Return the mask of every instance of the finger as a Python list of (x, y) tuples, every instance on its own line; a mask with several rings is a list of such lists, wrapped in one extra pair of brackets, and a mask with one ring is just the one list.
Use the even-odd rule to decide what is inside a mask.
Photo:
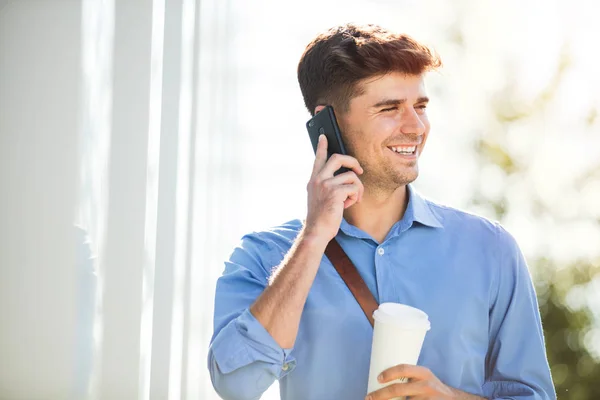
[(357, 184), (346, 184), (336, 187), (332, 192), (332, 199), (335, 203), (342, 202), (344, 205), (344, 209), (356, 203), (358, 199), (359, 187)]
[[(345, 203), (345, 208), (347, 208), (356, 203), (360, 203), (362, 199), (364, 192), (364, 186), (358, 177), (355, 178), (357, 179), (352, 179), (348, 178), (348, 181), (344, 183), (347, 184), (351, 184), (349, 183), (356, 184), (357, 186), (357, 192), (355, 196), (353, 192), (351, 195), (350, 195)], [(353, 174), (355, 177), (355, 174), (351, 171), (347, 173), (349, 174)], [(341, 174), (337, 176), (340, 176), (344, 174)], [(349, 201), (349, 200), (353, 200), (354, 201)]]
[[(363, 190), (364, 192), (364, 187), (361, 181), (356, 176), (356, 179), (352, 180), (351, 179), (352, 183), (344, 185), (345, 186), (354, 185), (351, 192), (347, 196), (346, 200), (344, 202), (344, 209), (346, 209), (353, 205), (361, 201)], [(355, 175), (352, 171), (347, 173)]]
[(412, 379), (423, 380), (431, 377), (431, 371), (427, 368), (420, 366), (405, 364), (401, 364), (390, 368), (384, 371), (379, 375), (378, 380), (381, 383), (392, 381), (401, 378), (408, 378)]
[(322, 174), (323, 178), (333, 176), (334, 173), (342, 167), (345, 167), (352, 170), (359, 175), (363, 173), (363, 169), (355, 158), (347, 155), (342, 155), (337, 153), (332, 155), (322, 168), (320, 173)]
[(366, 398), (366, 400), (387, 400), (392, 399), (397, 397), (412, 396), (417, 396), (425, 394), (425, 389), (421, 382), (410, 382), (408, 383), (396, 383), (383, 388), (373, 392), (369, 394)]
[(357, 200), (359, 192), (359, 186), (356, 182), (351, 184), (346, 184), (336, 187), (333, 191), (334, 198), (338, 201), (344, 201), (351, 197)]
[(361, 195), (360, 188), (363, 185), (359, 185), (359, 187), (355, 193), (350, 194), (344, 203), (344, 209), (346, 209), (359, 202), (360, 202)]
[(359, 195), (358, 193), (354, 194), (350, 194), (344, 202), (344, 209), (346, 209), (355, 204), (359, 201)]
[(327, 179), (326, 184), (329, 185), (335, 186), (345, 184), (351, 184), (358, 183), (361, 181), (360, 180), (355, 172), (351, 171), (348, 171), (343, 173), (333, 177), (334, 178)]
[(327, 161), (327, 139), (324, 134), (319, 135), (317, 148), (314, 165), (313, 164), (313, 169), (312, 176), (316, 175), (323, 167)]

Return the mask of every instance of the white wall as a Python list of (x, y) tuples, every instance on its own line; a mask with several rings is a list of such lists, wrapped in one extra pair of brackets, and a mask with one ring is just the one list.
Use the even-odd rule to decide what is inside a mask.
[[(0, 0), (0, 344), (0, 399), (150, 399), (208, 398), (212, 392), (205, 367), (214, 281), (222, 264), (214, 248), (237, 218), (226, 203), (231, 202), (236, 152), (223, 147), (233, 139), (232, 110), (227, 104), (232, 86), (227, 86), (223, 48), (229, 45), (223, 33), (229, 11), (219, 1), (175, 0), (62, 0), (12, 1)], [(192, 268), (206, 264), (209, 259), (215, 268)], [(230, 169), (215, 177), (222, 164)]]
[(75, 1), (2, 1), (0, 8), (0, 361), (0, 397), (10, 399), (65, 398), (73, 383), (75, 299), (75, 258), (74, 246), (77, 235), (73, 225), (76, 198), (79, 98), (80, 94), (80, 3)]

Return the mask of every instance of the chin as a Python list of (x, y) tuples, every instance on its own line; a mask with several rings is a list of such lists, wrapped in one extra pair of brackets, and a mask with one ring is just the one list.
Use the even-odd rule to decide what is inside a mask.
[(402, 186), (407, 185), (415, 181), (418, 177), (418, 169), (414, 168), (416, 169), (408, 171), (406, 170), (400, 171), (397, 174), (395, 178), (397, 184), (402, 185)]
[(415, 177), (401, 176), (396, 176), (393, 182), (396, 189), (407, 185), (410, 184), (416, 180), (416, 175)]

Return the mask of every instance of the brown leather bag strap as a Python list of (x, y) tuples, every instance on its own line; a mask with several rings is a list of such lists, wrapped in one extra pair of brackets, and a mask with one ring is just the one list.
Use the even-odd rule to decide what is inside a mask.
[(361, 307), (365, 315), (368, 319), (371, 325), (374, 326), (373, 312), (378, 308), (378, 304), (373, 295), (352, 262), (334, 237), (328, 244), (325, 253), (350, 290), (353, 295)]

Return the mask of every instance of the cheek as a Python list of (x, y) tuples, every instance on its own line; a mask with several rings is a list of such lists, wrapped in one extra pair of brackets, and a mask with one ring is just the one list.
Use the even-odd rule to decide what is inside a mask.
[(389, 136), (389, 134), (395, 132), (401, 127), (402, 123), (401, 119), (397, 117), (390, 117), (388, 118), (383, 118), (378, 121), (377, 126), (375, 130), (377, 133), (381, 134), (382, 137)]
[(343, 138), (346, 149), (349, 155), (359, 159), (364, 152), (365, 146), (364, 139), (364, 135), (360, 131), (356, 130), (343, 130), (342, 133)]

